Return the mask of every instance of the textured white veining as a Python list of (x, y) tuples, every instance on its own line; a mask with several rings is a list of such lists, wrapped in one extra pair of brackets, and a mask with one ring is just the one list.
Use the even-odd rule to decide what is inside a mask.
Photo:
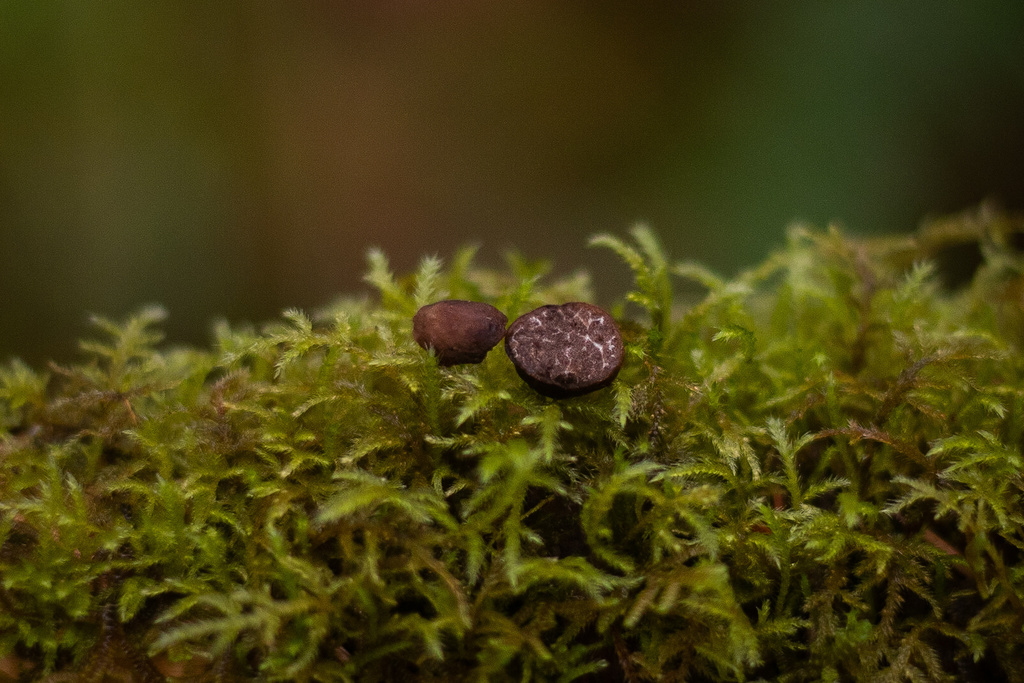
[[(607, 331), (608, 317), (582, 306), (576, 306), (567, 310), (563, 307), (552, 307), (537, 311), (513, 331), (508, 340), (510, 350), (515, 354), (524, 353), (535, 366), (528, 369), (539, 378), (568, 385), (587, 380), (586, 374), (600, 374), (617, 367), (621, 361), (617, 335)], [(526, 353), (526, 349), (531, 349), (542, 357)]]

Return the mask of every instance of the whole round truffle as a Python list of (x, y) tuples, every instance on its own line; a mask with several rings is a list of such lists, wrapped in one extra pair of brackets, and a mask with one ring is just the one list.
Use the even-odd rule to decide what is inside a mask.
[(434, 349), (440, 365), (445, 366), (468, 363), (481, 363), (486, 355), (503, 337), (507, 321), (506, 316), (493, 306), (485, 303), (460, 300), (444, 300), (419, 308), (413, 319), (413, 338), (424, 349)]
[(545, 305), (521, 316), (509, 328), (505, 337), (505, 350), (523, 380), (541, 394), (554, 398), (560, 398), (583, 395), (606, 386), (615, 378), (623, 362), (623, 341), (619, 330), (611, 315), (597, 306), (581, 302), (571, 302), (561, 305)]

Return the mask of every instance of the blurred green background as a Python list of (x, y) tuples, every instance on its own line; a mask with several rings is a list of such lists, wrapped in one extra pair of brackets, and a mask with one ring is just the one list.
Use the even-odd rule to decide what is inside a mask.
[(314, 308), (345, 292), (360, 292), (366, 247), (382, 246), (398, 271), (411, 270), (422, 253), (448, 254), (461, 243), (480, 242), (483, 261), (495, 264), (508, 247), (554, 259), (561, 271), (590, 267), (604, 302), (622, 293), (628, 274), (610, 255), (583, 248), (588, 235), (598, 231), (622, 232), (639, 219), (653, 225), (675, 257), (698, 259), (727, 274), (758, 261), (783, 240), (785, 226), (797, 220), (823, 226), (833, 219), (858, 235), (913, 230), (922, 219), (994, 198), (1010, 209), (1024, 208), (1024, 3), (1018, 2), (551, 2), (254, 0), (174, 1), (0, 0), (0, 361), (14, 354), (32, 362), (72, 358), (90, 312), (119, 317), (146, 302), (162, 302), (172, 313), (167, 327), (171, 341), (204, 343), (213, 319), (262, 321), (291, 306)]

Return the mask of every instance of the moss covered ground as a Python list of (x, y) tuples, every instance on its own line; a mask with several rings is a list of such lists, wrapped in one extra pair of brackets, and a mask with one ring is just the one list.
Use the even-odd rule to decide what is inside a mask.
[(411, 318), (419, 306), (447, 297), (490, 302), (512, 319), (542, 304), (593, 300), (587, 276), (548, 279), (545, 266), (512, 256), (503, 272), (477, 268), (470, 248), (447, 259), (425, 258), (416, 273), (396, 279), (382, 253), (370, 253), (368, 277), (376, 296), (345, 299), (310, 316), (296, 310), (261, 328), (218, 325), (209, 349), (161, 346), (161, 309), (145, 309), (122, 323), (99, 319), (79, 362), (32, 369), (15, 360), (0, 368), (0, 678), (32, 680), (563, 681), (1024, 681), (1024, 260), (1022, 219), (984, 208), (930, 223), (914, 236), (863, 240), (834, 231), (791, 229), (785, 246), (762, 264), (731, 279), (664, 255), (652, 232), (637, 227), (627, 239), (599, 235), (592, 244), (617, 252), (635, 275), (635, 286), (613, 309), (627, 345), (624, 367), (612, 386), (583, 397), (552, 401), (523, 384), (499, 344), (481, 364), (443, 368), (411, 340)]

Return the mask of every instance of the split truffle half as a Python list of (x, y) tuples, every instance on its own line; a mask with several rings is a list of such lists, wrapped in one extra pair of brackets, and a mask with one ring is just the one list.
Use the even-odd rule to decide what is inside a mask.
[(420, 308), (413, 318), (413, 335), (415, 342), (425, 349), (433, 349), (441, 366), (482, 362), (488, 352), (504, 337), (507, 317), (493, 306), (485, 303), (460, 300), (443, 300)]
[(545, 305), (521, 316), (509, 328), (505, 337), (505, 349), (521, 378), (539, 393), (552, 398), (562, 398), (582, 395), (609, 385), (618, 373), (623, 361), (623, 343), (620, 331), (611, 315), (597, 306), (581, 302), (571, 302), (560, 305)]

